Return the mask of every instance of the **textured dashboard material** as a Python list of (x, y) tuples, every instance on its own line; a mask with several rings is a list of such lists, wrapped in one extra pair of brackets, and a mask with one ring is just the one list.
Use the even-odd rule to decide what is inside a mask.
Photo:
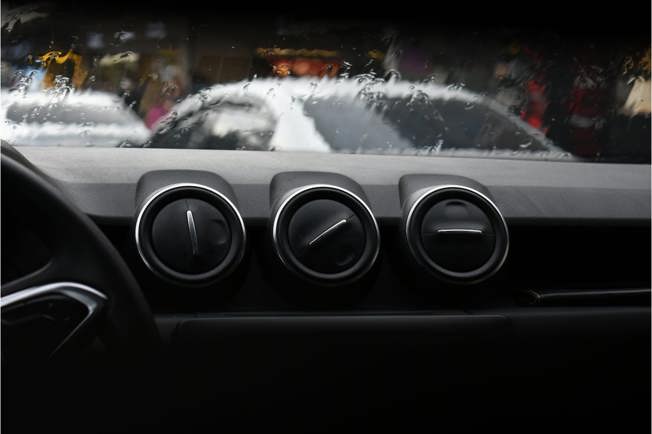
[(314, 171), (338, 173), (349, 177), (361, 185), (368, 197), (370, 206), (378, 219), (398, 219), (401, 215), (399, 199), (399, 182), (402, 176), (413, 174), (429, 174), (459, 176), (470, 178), (486, 187), (508, 222), (586, 222), (595, 221), (603, 224), (607, 222), (649, 225), (650, 213), (650, 166), (589, 163), (440, 157), (232, 151), (104, 148), (23, 148), (18, 149), (29, 160), (59, 184), (82, 210), (97, 219), (131, 219), (135, 212), (136, 185), (140, 177), (149, 171), (171, 169), (212, 171), (232, 184), (244, 220), (269, 219), (270, 182), (277, 173), (292, 171)]

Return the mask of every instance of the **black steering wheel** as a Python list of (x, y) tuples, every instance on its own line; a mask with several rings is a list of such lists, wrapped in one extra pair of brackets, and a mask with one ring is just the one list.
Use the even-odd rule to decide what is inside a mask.
[[(8, 321), (14, 320), (18, 327), (31, 317), (54, 324), (47, 330), (55, 330), (59, 327), (58, 318), (73, 322), (58, 339), (69, 337), (83, 328), (86, 335), (97, 335), (109, 350), (126, 350), (129, 354), (146, 353), (157, 349), (159, 340), (157, 329), (152, 315), (136, 280), (121, 256), (98, 226), (72, 203), (60, 189), (12, 148), (3, 146), (1, 161), (3, 228), (11, 228), (12, 220), (18, 219), (44, 243), (50, 253), (48, 262), (36, 271), (3, 283), (1, 293), (4, 336)], [(33, 340), (39, 338), (19, 333), (23, 340)], [(12, 255), (11, 251), (4, 251), (3, 255)], [(61, 342), (53, 348), (58, 349)]]

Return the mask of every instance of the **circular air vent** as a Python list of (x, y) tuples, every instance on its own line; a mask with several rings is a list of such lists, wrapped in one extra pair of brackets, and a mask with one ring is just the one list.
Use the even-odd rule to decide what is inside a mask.
[(243, 221), (237, 209), (229, 199), (218, 191), (202, 185), (194, 184), (176, 184), (159, 189), (149, 197), (141, 209), (136, 222), (136, 243), (139, 254), (150, 270), (163, 277), (178, 283), (197, 284), (208, 283), (226, 275), (239, 263), (243, 256), (246, 236)]
[(348, 190), (330, 185), (311, 185), (291, 191), (282, 201), (276, 212), (273, 222), (272, 231), (273, 242), (277, 253), (282, 262), (291, 270), (302, 277), (319, 284), (339, 284), (350, 283), (365, 274), (372, 266), (378, 256), (380, 240), (378, 225), (371, 211), (362, 199)]
[(440, 186), (428, 190), (417, 198), (408, 210), (404, 228), (408, 247), (419, 263), (440, 279), (453, 283), (464, 284), (480, 282), (495, 273), (502, 265), (506, 257), (509, 243), (507, 226), (499, 210), (485, 195), (471, 188), (460, 186)]

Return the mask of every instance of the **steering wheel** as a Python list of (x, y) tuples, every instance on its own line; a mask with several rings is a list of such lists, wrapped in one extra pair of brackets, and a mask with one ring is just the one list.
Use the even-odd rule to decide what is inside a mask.
[[(98, 336), (109, 351), (127, 351), (130, 355), (147, 353), (157, 348), (159, 340), (153, 317), (136, 280), (118, 252), (97, 225), (74, 205), (55, 185), (12, 148), (3, 146), (1, 160), (3, 226), (11, 230), (12, 220), (17, 219), (43, 242), (50, 253), (48, 262), (37, 270), (8, 282), (3, 282), (0, 299), (3, 318), (3, 341), (24, 344), (11, 347), (30, 348), (40, 347), (36, 340), (47, 340), (43, 344), (47, 349), (45, 356), (51, 355), (65, 345), (71, 348), (75, 335)], [(3, 359), (15, 356), (3, 348)], [(12, 255), (11, 251), (3, 251), (4, 255)]]

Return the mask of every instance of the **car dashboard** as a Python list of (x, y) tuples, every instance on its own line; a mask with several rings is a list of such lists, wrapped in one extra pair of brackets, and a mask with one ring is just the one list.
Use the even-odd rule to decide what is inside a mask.
[[(598, 408), (644, 409), (649, 375), (650, 305), (650, 166), (493, 159), (239, 151), (190, 151), (165, 149), (19, 148), (20, 152), (101, 228), (132, 270), (154, 314), (179, 381), (173, 394), (162, 393), (153, 409), (179, 400), (175, 421), (201, 425), (208, 415), (190, 410), (189, 403), (212, 406), (218, 389), (222, 406), (257, 396), (252, 408), (274, 421), (281, 417), (278, 408), (303, 408), (299, 420), (310, 421), (324, 410), (301, 402), (301, 396), (318, 390), (324, 400), (349, 411), (362, 396), (380, 415), (390, 407), (404, 421), (436, 389), (441, 391), (442, 423), (456, 424), (465, 406), (474, 406), (484, 421), (500, 422), (499, 405), (483, 405), (497, 396), (508, 396), (514, 423), (529, 423), (531, 411), (578, 411), (576, 421)], [(615, 376), (596, 391), (606, 368)], [(619, 404), (604, 399), (625, 393), (629, 397)], [(559, 390), (585, 391), (559, 399)], [(387, 407), (401, 392), (411, 397)], [(639, 424), (643, 411), (626, 423)], [(272, 412), (269, 400), (278, 400)]]

